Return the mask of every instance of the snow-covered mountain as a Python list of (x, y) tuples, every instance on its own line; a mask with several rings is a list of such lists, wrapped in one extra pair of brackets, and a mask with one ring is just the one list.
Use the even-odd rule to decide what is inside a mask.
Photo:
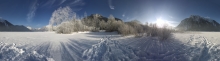
[(32, 27), (28, 26), (26, 27), (30, 30), (32, 30)]
[(6, 20), (1, 18), (0, 19), (0, 31), (31, 31), (29, 29), (22, 25), (14, 25)]
[(177, 29), (181, 30), (196, 31), (219, 31), (220, 29), (220, 24), (214, 20), (213, 20), (209, 18), (202, 17), (197, 15), (191, 15), (190, 17), (183, 20), (181, 22), (177, 27)]
[(5, 20), (1, 18), (0, 19), (0, 27), (4, 27), (13, 26), (13, 24), (12, 24), (6, 20)]
[(29, 26), (27, 26), (28, 29), (32, 31), (48, 31), (48, 26), (46, 26), (39, 28), (33, 28)]

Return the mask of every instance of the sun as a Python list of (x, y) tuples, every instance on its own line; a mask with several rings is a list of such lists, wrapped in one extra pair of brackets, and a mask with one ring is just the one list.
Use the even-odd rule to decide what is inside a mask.
[(163, 27), (165, 25), (172, 26), (172, 24), (168, 21), (164, 19), (160, 18), (157, 18), (156, 23), (158, 27)]
[(157, 26), (160, 27), (161, 27), (166, 24), (165, 20), (164, 20), (160, 18), (159, 17), (156, 21)]

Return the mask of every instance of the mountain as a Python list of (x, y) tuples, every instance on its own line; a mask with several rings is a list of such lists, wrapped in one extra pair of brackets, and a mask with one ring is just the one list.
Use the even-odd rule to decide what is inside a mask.
[(34, 32), (41, 31), (48, 31), (48, 27), (44, 26), (46, 27), (36, 28), (31, 28), (31, 31), (36, 31)]
[(214, 20), (213, 20), (209, 18), (202, 17), (198, 15), (191, 15), (190, 17), (185, 19), (181, 21), (179, 25), (178, 24), (177, 29), (181, 30), (194, 31), (220, 31), (220, 24)]
[(31, 31), (29, 29), (22, 25), (14, 25), (6, 20), (1, 18), (0, 19), (0, 31)]
[(0, 27), (4, 27), (15, 26), (9, 22), (8, 21), (1, 18), (0, 19)]
[[(84, 18), (83, 19), (83, 20), (88, 19), (96, 19), (96, 18), (101, 21), (102, 20), (104, 20), (106, 23), (108, 20), (108, 18), (106, 17), (101, 16), (103, 15), (97, 14), (91, 14), (91, 15)], [(123, 21), (121, 19), (117, 18), (114, 19), (117, 21)]]
[(32, 27), (28, 26), (26, 27), (30, 30), (34, 29)]

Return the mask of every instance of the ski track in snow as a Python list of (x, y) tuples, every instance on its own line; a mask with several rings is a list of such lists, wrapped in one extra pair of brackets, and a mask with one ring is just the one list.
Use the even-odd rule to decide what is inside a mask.
[[(155, 37), (143, 37), (139, 38), (127, 37), (120, 37), (116, 34), (108, 33), (79, 33), (64, 35), (57, 35), (53, 33), (48, 32), (30, 33), (23, 33), (29, 35), (25, 35), (21, 36), (21, 34), (22, 33), (13, 33), (13, 31), (11, 35), (11, 33), (0, 33), (0, 61), (220, 61), (220, 44), (216, 44), (209, 41), (209, 38), (195, 34), (191, 35), (186, 39), (185, 38), (186, 43), (182, 42), (184, 41), (179, 41), (178, 38), (172, 38), (164, 41), (160, 41)], [(44, 33), (48, 34), (50, 35), (44, 35), (46, 34)], [(2, 35), (2, 34), (6, 34), (7, 35)], [(38, 35), (41, 34), (43, 35)]]

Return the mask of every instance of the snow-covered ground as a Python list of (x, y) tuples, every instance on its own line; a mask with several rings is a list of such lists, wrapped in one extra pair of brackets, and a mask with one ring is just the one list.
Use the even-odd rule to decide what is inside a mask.
[(173, 37), (165, 41), (160, 41), (155, 37), (146, 37), (136, 38), (132, 36), (122, 37), (115, 32), (82, 32), (70, 34), (56, 34), (53, 32), (0, 32), (0, 61), (220, 61), (220, 32), (196, 32), (174, 33)]

